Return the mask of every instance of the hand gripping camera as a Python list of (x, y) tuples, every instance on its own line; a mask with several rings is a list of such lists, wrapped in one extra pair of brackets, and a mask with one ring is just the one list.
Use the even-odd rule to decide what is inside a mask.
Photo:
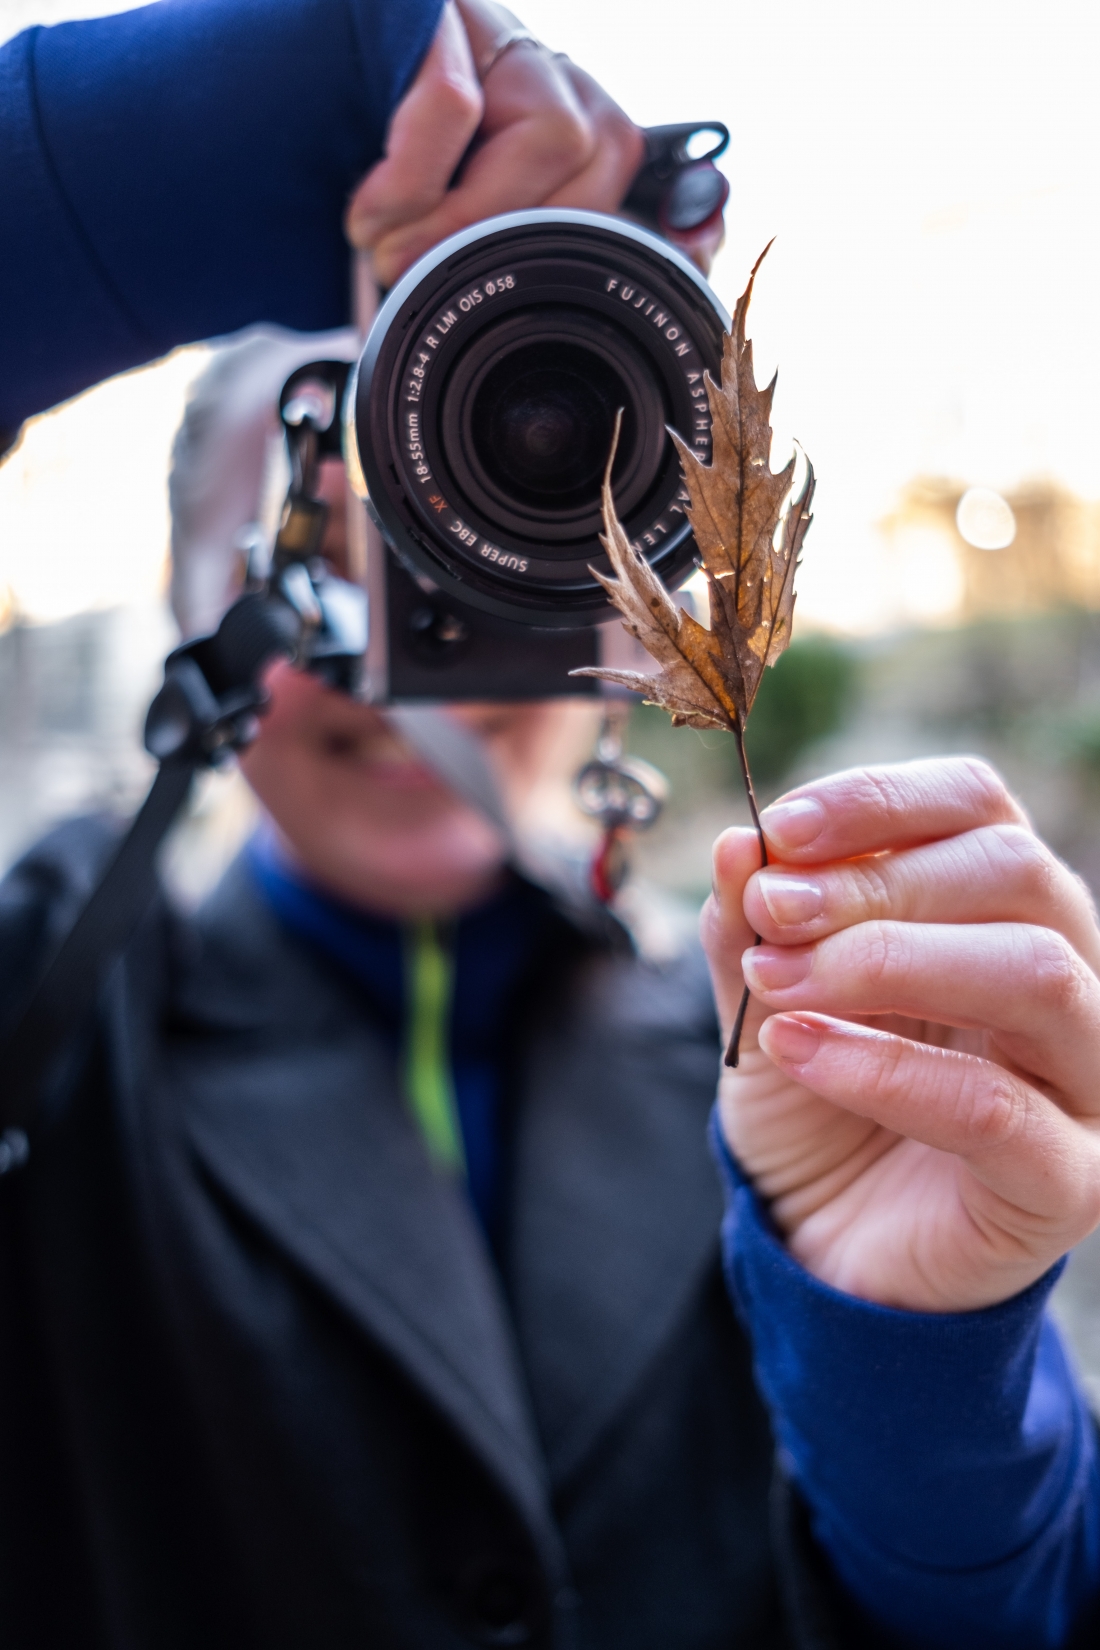
[[(387, 295), (357, 363), (320, 361), (298, 368), (279, 401), (291, 464), (291, 485), (270, 565), (215, 637), (188, 646), (169, 660), (169, 674), (190, 657), (218, 695), (229, 677), (252, 679), (257, 648), (292, 653), (298, 663), (372, 703), (536, 698), (601, 691), (569, 671), (600, 662), (623, 663), (628, 642), (591, 570), (609, 571), (600, 540), (600, 490), (618, 409), (624, 418), (612, 479), (617, 509), (631, 537), (670, 587), (690, 575), (695, 556), (671, 426), (706, 460), (710, 452), (710, 419), (703, 375), (718, 375), (727, 316), (700, 273), (663, 235), (689, 236), (720, 219), (729, 186), (712, 163), (728, 139), (724, 127), (658, 127), (647, 135), (647, 158), (623, 207), (633, 220), (541, 209), (497, 218), (453, 237), (419, 262)], [(317, 465), (340, 454), (372, 524), (365, 555), (365, 592), (335, 578), (318, 556), (327, 508), (317, 495)], [(146, 743), (160, 757), (178, 736), (178, 717), (166, 743), (153, 716)], [(688, 145), (703, 132), (715, 135), (708, 154), (692, 160)], [(239, 716), (216, 737), (238, 744), (246, 729)]]

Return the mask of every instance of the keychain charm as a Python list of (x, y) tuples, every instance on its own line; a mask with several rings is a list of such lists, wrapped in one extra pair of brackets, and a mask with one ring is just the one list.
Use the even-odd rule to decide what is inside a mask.
[(580, 769), (574, 780), (574, 798), (580, 810), (602, 826), (602, 837), (592, 859), (590, 874), (592, 891), (602, 904), (609, 904), (625, 881), (629, 870), (629, 833), (651, 829), (659, 818), (668, 795), (668, 783), (664, 775), (643, 759), (622, 755), (624, 714), (606, 713), (593, 758)]

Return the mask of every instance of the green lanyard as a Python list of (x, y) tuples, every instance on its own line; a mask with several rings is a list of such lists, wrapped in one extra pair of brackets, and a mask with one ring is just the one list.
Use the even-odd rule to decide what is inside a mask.
[(449, 1172), (466, 1174), (465, 1154), (456, 1104), (449, 1052), (449, 1035), (453, 993), (453, 957), (433, 921), (425, 919), (404, 928), (404, 948), (406, 987), (406, 1017), (404, 1076), (406, 1097), (434, 1165)]

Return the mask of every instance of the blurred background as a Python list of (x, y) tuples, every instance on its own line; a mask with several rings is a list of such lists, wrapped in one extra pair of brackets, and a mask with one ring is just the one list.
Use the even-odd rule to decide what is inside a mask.
[[(760, 381), (782, 367), (775, 407), (777, 463), (797, 436), (813, 459), (820, 481), (801, 579), (795, 645), (765, 681), (749, 732), (758, 788), (767, 796), (834, 766), (951, 751), (980, 751), (1001, 767), (1048, 841), (1096, 888), (1100, 878), (1100, 317), (1095, 298), (1100, 151), (1095, 83), (1100, 11), (1090, 0), (893, 0), (774, 0), (766, 7), (698, 0), (689, 8), (644, 0), (516, 0), (526, 25), (589, 68), (642, 124), (717, 117), (731, 126), (729, 235), (712, 280), (730, 308), (763, 244), (777, 238), (758, 282), (751, 322)], [(173, 634), (165, 608), (166, 458), (188, 385), (207, 357), (201, 345), (103, 386), (34, 422), (0, 474), (0, 861), (5, 866), (50, 820), (87, 805), (132, 806), (149, 777), (137, 730)], [(730, 740), (671, 727), (660, 712), (635, 712), (629, 742), (671, 776), (674, 801), (637, 856), (641, 880), (690, 906), (705, 894), (714, 833), (744, 815)], [(248, 810), (232, 777), (213, 780), (200, 796), (176, 873), (184, 890), (198, 858), (218, 859), (243, 829)], [(1076, 1257), (1059, 1299), (1100, 1396), (1100, 1248)], [(30, 24), (124, 9), (117, 1), (3, 0), (0, 39)]]

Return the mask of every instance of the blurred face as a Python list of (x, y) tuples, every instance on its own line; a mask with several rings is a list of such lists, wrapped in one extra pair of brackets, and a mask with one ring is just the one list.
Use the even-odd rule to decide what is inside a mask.
[[(479, 903), (492, 893), (503, 876), (505, 847), (495, 828), (447, 789), (388, 725), (383, 715), (280, 661), (266, 677), (271, 699), (259, 737), (241, 759), (242, 770), (298, 862), (313, 880), (342, 899), (394, 918), (453, 914)], [(575, 702), (539, 702), (519, 705), (463, 705), (446, 711), (481, 737), (513, 818), (524, 816), (548, 774), (567, 772), (577, 756), (592, 744), (593, 707)]]
[[(349, 902), (394, 918), (455, 914), (488, 898), (503, 878), (506, 848), (497, 830), (454, 794), (389, 726), (385, 716), (280, 660), (264, 678), (271, 698), (257, 739), (240, 760), (243, 774), (277, 827), (288, 850), (314, 882)], [(569, 774), (592, 746), (599, 712), (590, 701), (453, 705), (445, 712), (481, 738), (511, 819), (519, 825), (541, 809), (548, 788)], [(322, 551), (337, 575), (349, 579), (343, 465), (335, 461), (321, 465), (318, 491), (331, 506)]]

